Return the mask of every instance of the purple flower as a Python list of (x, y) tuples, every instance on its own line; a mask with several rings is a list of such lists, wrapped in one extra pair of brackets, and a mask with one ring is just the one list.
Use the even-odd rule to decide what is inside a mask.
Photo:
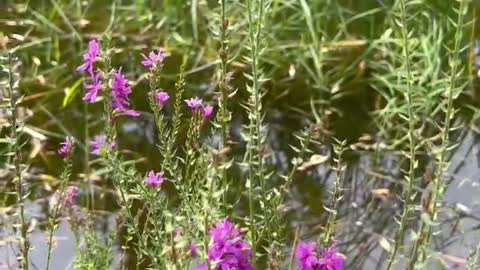
[(166, 103), (170, 98), (169, 94), (167, 92), (163, 91), (160, 91), (155, 93), (155, 98), (158, 103), (158, 104), (162, 105), (162, 106), (166, 104)]
[(199, 252), (198, 251), (198, 246), (194, 243), (192, 242), (189, 247), (189, 250), (190, 256), (195, 257), (197, 256)]
[(65, 141), (61, 143), (61, 146), (59, 150), (58, 149), (58, 154), (62, 156), (64, 158), (68, 156), (73, 148), (74, 144), (74, 140), (73, 137), (69, 136), (68, 135), (65, 139)]
[(195, 97), (196, 98), (191, 98), (185, 101), (187, 105), (193, 112), (197, 112), (201, 110), (203, 107), (203, 102), (201, 98)]
[(319, 256), (317, 256), (317, 245), (313, 242), (303, 242), (303, 241), (299, 243), (296, 251), (295, 256), (299, 263), (298, 270), (343, 270), (344, 261), (344, 257), (335, 252), (335, 246), (333, 245), (328, 249), (322, 248)]
[(115, 148), (116, 147), (116, 143), (114, 142), (112, 142), (108, 144), (107, 143), (106, 141), (107, 139), (106, 135), (102, 134), (103, 135), (97, 135), (94, 139), (94, 140), (89, 142), (91, 153), (98, 156), (101, 154), (102, 149), (106, 148), (105, 147), (109, 150), (111, 150)]
[(175, 227), (175, 238), (181, 237), (183, 233), (183, 229), (181, 227), (177, 227), (176, 229)]
[(89, 41), (88, 50), (83, 56), (84, 63), (77, 68), (76, 70), (79, 72), (84, 71), (88, 71), (92, 77), (93, 74), (94, 64), (95, 63), (100, 51), (99, 43), (95, 40), (94, 39)]
[(207, 262), (200, 262), (197, 267), (197, 270), (206, 270), (208, 269), (208, 265)]
[(152, 169), (147, 175), (145, 178), (145, 184), (151, 187), (157, 187), (161, 185), (164, 181), (163, 174), (161, 173), (155, 173)]
[[(235, 228), (228, 218), (225, 218), (224, 221), (217, 224), (212, 228), (210, 230), (211, 243), (208, 249), (208, 259), (212, 266), (212, 270), (236, 269), (237, 270), (253, 270), (253, 265), (249, 262), (252, 255), (250, 245), (244, 240), (241, 231)], [(205, 263), (198, 265), (198, 269), (205, 269)]]
[(122, 113), (132, 116), (137, 116), (140, 114), (133, 110), (129, 109), (130, 104), (129, 95), (133, 92), (129, 86), (129, 82), (122, 73), (121, 68), (119, 70), (113, 73), (112, 88), (112, 107)]
[(327, 249), (322, 247), (321, 252), (321, 256), (318, 260), (318, 266), (319, 264), (321, 270), (342, 270), (343, 268), (345, 258), (342, 256), (335, 252), (335, 245), (333, 245), (329, 248)]
[(206, 120), (210, 119), (211, 115), (212, 117), (213, 111), (213, 106), (209, 105), (208, 105), (204, 107), (203, 108), (204, 119)]
[(80, 193), (80, 189), (76, 186), (68, 186), (63, 195), (63, 203), (64, 207), (69, 208), (73, 206), (76, 202), (78, 198)]
[(83, 100), (87, 102), (92, 103), (96, 101), (98, 95), (98, 91), (103, 87), (101, 79), (101, 73), (99, 72), (95, 74), (92, 74), (92, 82), (93, 83), (89, 84), (84, 83), (84, 87), (88, 90), (88, 92), (83, 98)]
[(160, 48), (157, 50), (157, 54), (155, 54), (155, 51), (151, 51), (148, 56), (141, 54), (143, 58), (142, 62), (141, 62), (144, 67), (152, 68), (162, 64), (165, 57), (165, 50), (164, 48)]

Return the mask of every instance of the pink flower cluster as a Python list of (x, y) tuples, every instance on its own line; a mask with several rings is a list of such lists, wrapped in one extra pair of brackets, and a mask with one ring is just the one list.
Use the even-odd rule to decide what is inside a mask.
[(127, 115), (134, 116), (138, 116), (140, 113), (130, 109), (129, 95), (133, 92), (129, 86), (129, 82), (122, 73), (122, 68), (120, 67), (117, 71), (113, 73), (112, 88), (112, 107), (116, 110)]
[(96, 136), (93, 141), (90, 141), (89, 144), (91, 152), (91, 154), (99, 156), (101, 155), (103, 149), (112, 150), (116, 147), (116, 143), (114, 142), (107, 143), (107, 138), (105, 134), (101, 134)]
[(165, 54), (165, 50), (164, 48), (160, 48), (156, 51), (158, 52), (156, 54), (155, 51), (151, 51), (147, 57), (145, 54), (141, 54), (143, 58), (142, 62), (141, 62), (144, 67), (150, 68), (154, 68), (158, 66), (163, 64), (164, 59), (166, 55)]
[(71, 152), (74, 146), (74, 141), (73, 137), (69, 136), (68, 135), (65, 139), (65, 141), (61, 143), (61, 146), (59, 150), (58, 149), (58, 154), (64, 158), (65, 158), (70, 155)]
[(335, 247), (334, 245), (327, 249), (322, 247), (318, 256), (317, 253), (317, 245), (313, 242), (305, 242), (301, 241), (298, 246), (295, 255), (299, 263), (298, 270), (342, 270), (344, 263), (344, 257), (335, 252)]
[[(103, 89), (102, 79), (102, 75), (100, 71), (95, 72), (95, 64), (100, 53), (100, 44), (95, 40), (91, 40), (89, 43), (87, 52), (83, 56), (84, 63), (77, 68), (77, 71), (82, 72), (87, 72), (90, 76), (90, 83), (84, 83), (84, 87), (88, 92), (83, 98), (84, 101), (91, 103), (96, 102), (99, 92)], [(111, 86), (112, 90), (111, 94), (112, 98), (112, 107), (119, 112), (132, 116), (139, 116), (138, 112), (129, 109), (130, 104), (129, 97), (132, 91), (129, 86), (129, 82), (122, 73), (122, 69), (120, 67), (117, 71), (113, 72), (112, 84)], [(155, 55), (156, 59), (161, 56)]]
[(205, 105), (203, 104), (203, 100), (197, 97), (194, 98), (191, 98), (187, 100), (185, 100), (187, 106), (191, 109), (193, 113), (198, 114), (202, 114), (205, 120), (209, 120), (213, 113), (213, 106), (209, 105)]
[[(244, 240), (241, 232), (230, 222), (226, 217), (223, 221), (215, 225), (209, 232), (211, 241), (208, 251), (208, 259), (213, 270), (235, 269), (238, 270), (254, 270), (253, 266), (250, 262), (252, 254), (250, 245)], [(198, 266), (198, 270), (204, 270), (208, 268), (205, 261)]]
[(157, 187), (161, 185), (165, 180), (163, 177), (163, 173), (157, 172), (157, 173), (152, 170), (146, 175), (145, 180), (144, 179), (145, 184), (151, 187)]
[(99, 43), (95, 40), (91, 40), (88, 46), (88, 50), (83, 56), (84, 63), (77, 68), (77, 72), (87, 72), (90, 76), (91, 80), (90, 84), (84, 82), (84, 87), (88, 90), (87, 94), (83, 98), (84, 101), (91, 103), (95, 102), (99, 92), (103, 87), (101, 79), (101, 73), (99, 72), (95, 73), (95, 64), (100, 53), (100, 48)]
[(160, 90), (155, 90), (150, 92), (149, 94), (152, 99), (153, 97), (154, 103), (155, 101), (158, 105), (163, 106), (167, 103), (170, 98), (169, 94), (162, 89), (158, 89)]
[(76, 186), (68, 186), (63, 195), (63, 206), (67, 208), (74, 206), (80, 194), (80, 189)]

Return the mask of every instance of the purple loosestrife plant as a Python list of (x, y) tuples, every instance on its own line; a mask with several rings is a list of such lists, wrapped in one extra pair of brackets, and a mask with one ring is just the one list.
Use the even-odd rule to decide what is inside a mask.
[(92, 74), (92, 80), (91, 84), (84, 83), (84, 88), (88, 90), (87, 94), (83, 97), (83, 100), (90, 103), (94, 103), (97, 99), (98, 93), (102, 88), (103, 87), (101, 79), (101, 74), (102, 73), (99, 72)]
[(103, 134), (95, 136), (94, 140), (89, 142), (91, 153), (91, 154), (99, 156), (101, 155), (103, 149), (111, 150), (115, 148), (116, 147), (116, 143), (115, 142), (111, 142), (107, 144), (107, 138), (105, 134)]
[(191, 98), (185, 101), (187, 105), (192, 111), (192, 112), (196, 113), (200, 111), (203, 107), (203, 102), (201, 98), (195, 97), (196, 98)]
[(84, 63), (81, 65), (76, 69), (78, 72), (82, 72), (87, 71), (93, 78), (94, 69), (94, 65), (100, 52), (100, 48), (99, 44), (97, 40), (90, 40), (88, 46), (88, 50), (83, 56)]
[(170, 98), (170, 97), (167, 92), (163, 91), (154, 91), (153, 94), (156, 102), (162, 106), (164, 106)]
[(203, 115), (205, 120), (208, 121), (211, 117), (213, 113), (213, 108), (214, 110), (213, 106), (209, 105), (208, 105), (204, 107), (203, 108)]
[(191, 98), (187, 100), (185, 100), (187, 106), (191, 109), (194, 114), (198, 114), (203, 115), (203, 117), (205, 121), (209, 120), (213, 113), (214, 108), (210, 105), (204, 105), (203, 100), (197, 97), (193, 98)]
[(317, 245), (313, 242), (305, 242), (301, 241), (298, 246), (295, 255), (298, 261), (298, 270), (343, 270), (344, 261), (344, 257), (335, 252), (335, 245), (333, 245), (327, 249), (328, 248), (321, 248), (320, 253), (321, 254), (317, 254)]
[(165, 54), (165, 50), (164, 48), (160, 48), (156, 51), (158, 52), (156, 54), (155, 51), (151, 51), (147, 57), (145, 54), (141, 54), (143, 58), (142, 62), (141, 62), (144, 67), (150, 68), (154, 68), (163, 64), (164, 59), (166, 55)]
[[(242, 270), (254, 270), (253, 266), (250, 261), (252, 254), (250, 245), (245, 241), (241, 232), (230, 222), (226, 217), (223, 221), (215, 225), (209, 232), (211, 240), (208, 250), (208, 259), (213, 270), (225, 270), (229, 269)], [(202, 270), (207, 269), (207, 263), (204, 262), (199, 265), (197, 269)]]
[(70, 136), (65, 137), (65, 141), (61, 143), (61, 147), (58, 150), (58, 154), (64, 158), (68, 157), (70, 154), (74, 146), (74, 138)]
[(164, 181), (163, 174), (159, 172), (157, 173), (155, 173), (152, 169), (147, 175), (144, 180), (145, 184), (149, 186), (154, 188), (160, 186)]
[(91, 103), (95, 102), (99, 91), (102, 87), (101, 76), (100, 72), (95, 73), (95, 63), (100, 53), (100, 47), (98, 41), (94, 40), (91, 40), (88, 46), (88, 50), (83, 56), (84, 63), (76, 69), (79, 72), (87, 72), (90, 76), (91, 84), (84, 83), (84, 87), (88, 90), (87, 94), (83, 98), (84, 101)]
[(199, 253), (197, 243), (196, 245), (193, 241), (192, 243), (190, 243), (189, 249), (189, 253), (191, 257), (197, 257)]
[(129, 82), (122, 73), (122, 68), (120, 68), (113, 73), (113, 78), (111, 88), (112, 86), (112, 108), (118, 111), (127, 115), (134, 116), (138, 116), (140, 113), (130, 109), (130, 105), (129, 96), (132, 92), (131, 88), (129, 86)]
[(65, 191), (65, 192), (63, 195), (63, 206), (67, 208), (70, 208), (75, 205), (80, 194), (80, 189), (76, 186), (69, 186)]

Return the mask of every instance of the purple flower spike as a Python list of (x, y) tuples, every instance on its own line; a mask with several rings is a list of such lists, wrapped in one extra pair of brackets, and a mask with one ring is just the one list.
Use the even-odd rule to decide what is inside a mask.
[(335, 252), (335, 246), (333, 245), (328, 249), (322, 248), (319, 256), (317, 256), (317, 247), (315, 243), (311, 242), (303, 242), (303, 241), (299, 243), (296, 251), (295, 256), (299, 263), (297, 270), (343, 270), (344, 261), (344, 257)]
[(141, 54), (143, 58), (142, 62), (141, 62), (144, 67), (152, 68), (162, 64), (165, 57), (165, 49), (163, 48), (161, 48), (157, 50), (157, 54), (155, 54), (155, 51), (151, 51), (148, 56), (148, 58), (145, 54)]
[(203, 108), (203, 102), (201, 98), (195, 97), (196, 98), (191, 98), (185, 101), (187, 105), (193, 112), (197, 112), (201, 109)]
[[(228, 218), (225, 218), (224, 221), (217, 224), (210, 230), (211, 243), (208, 249), (208, 260), (209, 260), (213, 270), (235, 269), (238, 270), (253, 270), (253, 265), (249, 262), (251, 258), (252, 254), (250, 246), (243, 238), (243, 236), (239, 230), (235, 228)], [(198, 265), (198, 269), (206, 269), (206, 264), (205, 262)]]
[(84, 63), (76, 69), (79, 72), (84, 71), (88, 71), (91, 75), (93, 74), (94, 64), (95, 63), (100, 51), (100, 47), (98, 42), (95, 40), (89, 40), (88, 50), (83, 56)]
[(335, 249), (336, 249), (334, 244), (330, 248), (326, 249), (327, 248), (322, 248), (321, 251), (321, 258), (318, 259), (318, 263), (320, 267), (320, 269), (335, 270), (341, 270), (343, 269), (344, 261), (345, 261), (344, 257), (338, 254)]
[(206, 270), (208, 269), (208, 265), (207, 262), (200, 262), (197, 267), (197, 270)]
[(151, 187), (157, 187), (161, 185), (164, 181), (163, 174), (161, 173), (155, 173), (152, 169), (147, 175), (145, 179), (145, 184)]
[(89, 143), (91, 151), (91, 155), (92, 154), (99, 156), (101, 153), (102, 149), (106, 148), (105, 147), (109, 150), (113, 150), (116, 146), (116, 142), (112, 142), (107, 145), (107, 141), (106, 143), (107, 138), (106, 135), (102, 134), (103, 135), (97, 135), (94, 139), (94, 140)]
[(131, 88), (129, 86), (129, 82), (122, 73), (121, 68), (119, 70), (113, 73), (112, 88), (112, 107), (118, 111), (125, 114), (132, 116), (137, 116), (141, 114), (133, 110), (129, 109), (130, 105), (129, 96), (132, 92)]
[(73, 148), (74, 144), (74, 140), (73, 137), (69, 136), (68, 135), (65, 139), (65, 141), (61, 143), (61, 146), (59, 150), (58, 149), (58, 154), (62, 156), (64, 158), (68, 156)]
[(198, 246), (194, 243), (192, 242), (190, 245), (189, 250), (190, 256), (194, 257), (198, 256)]
[(65, 191), (65, 192), (63, 196), (63, 203), (64, 207), (70, 208), (71, 207), (75, 204), (80, 194), (80, 189), (76, 186), (69, 186)]
[(103, 86), (102, 84), (101, 77), (101, 73), (99, 72), (97, 73), (92, 75), (92, 82), (93, 83), (89, 84), (84, 83), (84, 87), (88, 90), (88, 92), (83, 98), (83, 100), (90, 103), (94, 103), (96, 101), (98, 94), (99, 90), (101, 90)]
[(164, 106), (170, 98), (169, 94), (167, 92), (161, 91), (155, 94), (156, 101), (161, 105)]
[(213, 113), (213, 106), (209, 105), (208, 105), (203, 108), (204, 118), (205, 120), (209, 120)]

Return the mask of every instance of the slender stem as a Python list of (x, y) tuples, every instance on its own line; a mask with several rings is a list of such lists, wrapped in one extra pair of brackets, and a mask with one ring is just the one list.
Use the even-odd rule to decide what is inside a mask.
[(174, 238), (174, 234), (172, 231), (170, 241), (172, 256), (172, 257), (174, 264), (176, 270), (178, 270), (180, 269), (178, 265), (178, 259), (176, 250), (175, 245)]
[(290, 257), (289, 261), (289, 265), (288, 270), (293, 270), (294, 268), (295, 254), (297, 249), (300, 232), (301, 230), (301, 226), (297, 226), (295, 233), (294, 241), (293, 246), (293, 248)]
[[(209, 224), (209, 210), (208, 212), (209, 207), (208, 207), (211, 203), (214, 187), (214, 182), (211, 178), (208, 193), (207, 201), (207, 205), (204, 208), (205, 212), (204, 221), (205, 232), (204, 233), (204, 247), (206, 251), (208, 250), (209, 238), (208, 230)], [(207, 269), (209, 270), (211, 269), (211, 265), (210, 260), (207, 260)]]
[[(252, 75), (252, 96), (250, 101), (252, 108), (250, 119), (248, 156), (249, 172), (249, 201), (250, 223), (250, 231), (252, 238), (252, 253), (255, 262), (257, 234), (256, 236), (254, 217), (254, 206), (253, 202), (254, 198), (253, 189), (253, 185), (257, 182), (261, 184), (262, 198), (265, 198), (266, 192), (263, 170), (263, 153), (262, 144), (263, 142), (261, 138), (262, 134), (261, 121), (261, 98), (259, 81), (258, 58), (258, 52), (260, 41), (264, 6), (264, 0), (259, 0), (255, 6), (258, 10), (257, 18), (254, 21), (254, 7), (253, 0), (247, 0), (247, 11), (249, 27), (250, 52)], [(266, 216), (264, 221), (269, 222)], [(264, 225), (268, 228), (268, 224)]]
[(345, 142), (340, 142), (339, 146), (333, 146), (337, 148), (337, 152), (338, 156), (336, 162), (337, 167), (336, 168), (335, 185), (333, 193), (332, 204), (330, 208), (330, 215), (328, 219), (326, 235), (325, 234), (324, 243), (326, 244), (330, 243), (332, 237), (334, 237), (335, 231), (335, 226), (337, 219), (337, 206), (341, 196), (341, 180), (342, 176), (341, 176), (343, 164), (342, 157), (345, 145)]
[(418, 257), (420, 262), (422, 262), (426, 259), (425, 250), (428, 246), (430, 242), (432, 234), (432, 226), (437, 218), (438, 212), (438, 208), (444, 189), (443, 184), (441, 181), (447, 165), (446, 158), (449, 146), (449, 135), (452, 117), (454, 113), (453, 106), (453, 99), (457, 81), (457, 73), (459, 62), (459, 57), (461, 46), (464, 22), (464, 10), (466, 6), (466, 0), (461, 0), (457, 18), (455, 38), (454, 48), (452, 54), (450, 78), (449, 85), (447, 89), (447, 106), (444, 121), (444, 126), (442, 132), (442, 143), (440, 147), (440, 151), (438, 157), (438, 164), (436, 174), (433, 180), (433, 192), (429, 205), (432, 205), (431, 214), (431, 222), (422, 222), (420, 230), (420, 234), (415, 243), (413, 249), (413, 255), (410, 261), (408, 269), (414, 269)]
[(58, 224), (58, 213), (62, 204), (62, 200), (64, 199), (65, 195), (65, 190), (67, 185), (66, 185), (69, 179), (71, 170), (71, 165), (68, 156), (65, 161), (64, 169), (61, 176), (60, 187), (60, 191), (58, 194), (58, 200), (55, 205), (52, 217), (50, 217), (49, 224), (48, 241), (47, 262), (46, 266), (46, 270), (50, 270), (50, 263), (53, 243), (53, 239), (54, 231)]
[(395, 263), (396, 255), (400, 246), (402, 245), (405, 231), (407, 218), (412, 206), (412, 196), (415, 178), (415, 134), (415, 121), (413, 113), (413, 94), (412, 79), (410, 58), (408, 34), (407, 29), (407, 25), (405, 0), (400, 0), (401, 18), (401, 29), (403, 44), (405, 63), (405, 68), (407, 79), (407, 95), (408, 117), (409, 127), (408, 131), (409, 149), (409, 169), (407, 181), (408, 181), (408, 185), (405, 197), (405, 204), (402, 215), (401, 215), (399, 227), (396, 233), (395, 242), (388, 263), (386, 270), (390, 270)]
[[(228, 55), (227, 41), (226, 38), (228, 27), (228, 22), (226, 18), (225, 10), (226, 0), (220, 0), (221, 10), (221, 17), (220, 40), (220, 50), (219, 54), (220, 60), (220, 82), (219, 87), (221, 94), (221, 99), (219, 115), (220, 116), (221, 132), (222, 135), (220, 147), (220, 151), (224, 149), (227, 145), (228, 133), (228, 126), (230, 119), (228, 108), (228, 87), (227, 83)], [(227, 175), (227, 168), (222, 167), (221, 172), (221, 176), (223, 185), (221, 186), (226, 190), (228, 184)], [(227, 206), (227, 192), (224, 192), (223, 193), (223, 206)]]
[(23, 176), (21, 166), (22, 155), (20, 149), (20, 141), (18, 132), (17, 113), (17, 99), (14, 93), (15, 83), (13, 73), (13, 58), (11, 54), (8, 55), (8, 93), (10, 102), (11, 120), (11, 137), (13, 138), (14, 168), (17, 182), (16, 187), (18, 195), (17, 200), (20, 209), (21, 229), (20, 247), (22, 254), (22, 265), (24, 270), (29, 270), (29, 242), (27, 236), (28, 224), (27, 226), (24, 207), (24, 198), (25, 196), (23, 186)]

